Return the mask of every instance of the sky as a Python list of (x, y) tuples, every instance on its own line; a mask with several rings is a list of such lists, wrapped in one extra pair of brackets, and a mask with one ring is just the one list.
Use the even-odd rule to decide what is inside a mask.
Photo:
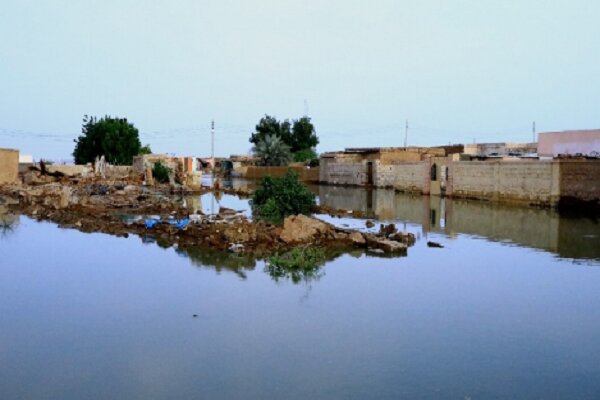
[(69, 159), (84, 115), (125, 117), (139, 129), (142, 142), (150, 144), (154, 151), (186, 155), (210, 155), (210, 120), (216, 120), (215, 151), (216, 155), (247, 154), (251, 147), (248, 139), (259, 119), (267, 113), (280, 119), (301, 117), (308, 110), (320, 140), (319, 153), (349, 147), (402, 146), (408, 119), (408, 144), (426, 146), (453, 143), (531, 141), (533, 120), (538, 131), (600, 128), (600, 2), (591, 0), (409, 0), (181, 0), (161, 1), (139, 0), (0, 0), (0, 147), (17, 148), (35, 158)]

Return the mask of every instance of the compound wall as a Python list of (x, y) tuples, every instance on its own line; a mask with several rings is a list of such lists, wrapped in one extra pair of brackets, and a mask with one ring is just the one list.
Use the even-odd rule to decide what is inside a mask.
[(11, 149), (0, 149), (0, 184), (11, 183), (15, 182), (18, 178), (19, 166), (19, 151)]
[(486, 199), (497, 201), (520, 202), (531, 204), (548, 205), (555, 204), (559, 198), (559, 176), (558, 163), (550, 161), (534, 161), (521, 161), (501, 162), (477, 161), (455, 162), (449, 163), (449, 172), (450, 178), (446, 194), (455, 197)]

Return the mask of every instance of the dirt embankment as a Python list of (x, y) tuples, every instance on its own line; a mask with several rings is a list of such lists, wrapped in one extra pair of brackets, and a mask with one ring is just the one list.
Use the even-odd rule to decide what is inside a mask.
[(384, 255), (405, 255), (408, 247), (414, 243), (414, 235), (398, 232), (393, 226), (382, 227), (379, 234), (366, 234), (356, 231), (338, 228), (317, 219), (301, 215), (288, 217), (282, 226), (274, 226), (261, 221), (253, 221), (233, 210), (222, 208), (217, 215), (208, 215), (187, 208), (172, 195), (174, 191), (168, 186), (148, 189), (139, 182), (126, 180), (104, 181), (93, 179), (84, 180), (62, 177), (50, 177), (44, 176), (25, 184), (0, 187), (0, 205), (12, 211), (24, 214), (36, 219), (52, 221), (62, 227), (73, 228), (85, 232), (101, 232), (119, 236), (134, 234), (144, 237), (150, 236), (164, 246), (176, 246), (180, 248), (207, 248), (253, 255), (259, 258), (286, 251), (298, 246), (315, 246), (323, 248), (349, 249), (358, 248)]

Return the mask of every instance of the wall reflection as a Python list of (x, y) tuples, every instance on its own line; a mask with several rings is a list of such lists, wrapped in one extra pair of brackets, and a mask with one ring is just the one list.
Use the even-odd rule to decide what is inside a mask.
[(321, 186), (318, 190), (321, 204), (331, 207), (365, 212), (371, 218), (416, 224), (420, 225), (425, 236), (430, 232), (442, 233), (451, 236), (462, 234), (481, 236), (493, 241), (509, 241), (522, 246), (546, 250), (563, 257), (574, 258), (600, 259), (600, 224), (597, 219), (562, 215), (553, 210), (531, 208), (477, 201), (442, 198), (438, 196), (426, 196), (405, 194), (386, 189), (372, 189), (326, 186)]

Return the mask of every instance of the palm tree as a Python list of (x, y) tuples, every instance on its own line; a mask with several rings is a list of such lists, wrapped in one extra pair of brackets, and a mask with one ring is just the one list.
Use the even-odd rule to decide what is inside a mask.
[(283, 142), (280, 137), (273, 135), (265, 135), (264, 139), (259, 141), (253, 149), (254, 154), (259, 158), (260, 165), (267, 166), (285, 166), (293, 159), (290, 151), (290, 147)]

